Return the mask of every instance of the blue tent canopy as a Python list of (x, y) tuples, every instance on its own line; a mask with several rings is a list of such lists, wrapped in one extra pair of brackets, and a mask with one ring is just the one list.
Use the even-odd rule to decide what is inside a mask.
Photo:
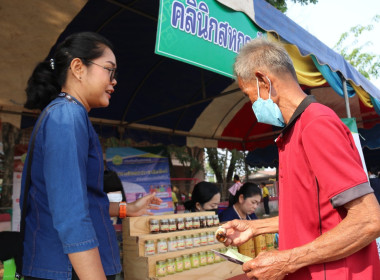
[[(237, 116), (240, 111), (236, 108), (245, 102), (243, 95), (233, 101), (226, 99), (223, 104), (231, 105), (228, 110), (226, 105), (222, 110), (225, 114), (214, 120), (212, 116), (201, 119), (212, 122), (204, 131), (192, 131), (201, 115), (215, 99), (219, 100), (239, 92), (236, 88), (223, 92), (229, 86), (233, 84), (233, 80), (215, 73), (181, 62), (158, 55), (154, 53), (157, 28), (157, 20), (159, 1), (143, 0), (89, 0), (58, 38), (45, 58), (50, 59), (57, 44), (73, 33), (83, 31), (93, 31), (102, 34), (114, 44), (118, 67), (118, 83), (108, 108), (91, 110), (90, 114), (99, 134), (105, 137), (113, 136), (124, 139), (130, 138), (137, 142), (145, 141), (151, 143), (187, 145), (190, 137), (204, 140), (198, 147), (208, 147), (212, 141), (227, 144), (223, 146), (219, 144), (215, 147), (229, 147), (227, 143), (240, 143), (243, 148), (261, 139), (260, 135), (251, 138), (251, 132), (258, 128), (257, 122), (238, 129), (230, 129), (231, 134), (218, 134), (222, 126), (226, 127), (227, 114), (233, 113)], [(347, 79), (351, 79), (375, 97), (380, 99), (380, 92), (341, 57), (303, 29), (263, 0), (247, 1), (223, 1), (218, 2), (241, 3), (251, 3), (255, 11), (253, 20), (264, 29), (276, 32), (285, 40), (297, 46), (302, 54), (313, 54), (320, 64), (328, 64), (333, 71), (339, 71)], [(23, 116), (22, 127), (28, 126), (35, 121)], [(256, 121), (251, 110), (246, 110), (249, 114), (242, 117)], [(276, 137), (267, 131), (265, 137)], [(235, 134), (241, 131), (241, 135)]]

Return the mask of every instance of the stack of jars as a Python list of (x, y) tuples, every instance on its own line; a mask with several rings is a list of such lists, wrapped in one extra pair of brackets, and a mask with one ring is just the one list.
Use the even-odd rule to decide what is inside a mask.
[(150, 225), (150, 233), (156, 234), (157, 233), (165, 233), (177, 231), (196, 229), (210, 227), (219, 226), (219, 220), (218, 215), (210, 215), (208, 216), (201, 216), (187, 217), (185, 218), (181, 217), (174, 219), (175, 218), (167, 219), (150, 219), (149, 223)]
[[(177, 273), (194, 268), (197, 268), (203, 266), (220, 262), (225, 260), (211, 251), (201, 251), (203, 252), (182, 255), (175, 258), (169, 258), (165, 260), (161, 260), (156, 262), (156, 276), (161, 277), (172, 274)], [(227, 251), (227, 248), (217, 249), (217, 251), (224, 253)]]
[(145, 256), (155, 255), (156, 253), (160, 254), (169, 252), (173, 252), (181, 250), (186, 249), (203, 246), (216, 244), (215, 233), (212, 231), (208, 232), (204, 232), (178, 236), (172, 236), (168, 238), (159, 238), (157, 241), (157, 247), (154, 240), (145, 240)]

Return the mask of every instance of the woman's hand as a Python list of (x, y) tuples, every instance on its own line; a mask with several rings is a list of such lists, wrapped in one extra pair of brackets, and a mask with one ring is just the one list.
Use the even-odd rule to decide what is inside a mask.
[(149, 215), (154, 215), (148, 210), (156, 210), (160, 208), (158, 207), (153, 205), (159, 205), (163, 202), (160, 198), (156, 197), (156, 193), (155, 192), (138, 199), (139, 200), (127, 204), (127, 216), (136, 217), (136, 216)]
[(240, 220), (236, 219), (228, 222), (222, 225), (222, 227), (226, 229), (226, 234), (227, 240), (223, 243), (227, 246), (231, 245), (236, 246), (238, 246), (244, 243), (250, 239), (255, 236), (255, 232), (256, 232), (253, 221), (249, 220)]

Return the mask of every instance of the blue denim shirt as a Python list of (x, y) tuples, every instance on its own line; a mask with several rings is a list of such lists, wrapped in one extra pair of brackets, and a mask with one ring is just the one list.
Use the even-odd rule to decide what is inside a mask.
[[(71, 279), (72, 266), (67, 254), (87, 250), (98, 247), (103, 267), (106, 275), (113, 275), (121, 272), (120, 255), (115, 233), (109, 214), (109, 202), (107, 196), (103, 191), (103, 154), (98, 137), (88, 117), (87, 110), (78, 102), (71, 102), (65, 98), (58, 98), (51, 102), (54, 106), (47, 108), (48, 112), (42, 122), (36, 136), (33, 159), (31, 170), (31, 184), (29, 193), (25, 232), (23, 266), (23, 275), (51, 279)], [(22, 179), (22, 194), (24, 189), (26, 170), (25, 166)]]

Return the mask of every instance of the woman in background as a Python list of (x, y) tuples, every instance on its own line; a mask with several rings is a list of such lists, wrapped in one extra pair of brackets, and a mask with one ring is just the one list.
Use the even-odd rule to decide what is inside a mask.
[(256, 185), (252, 183), (245, 183), (236, 193), (233, 199), (233, 205), (229, 207), (225, 210), (219, 214), (219, 218), (220, 222), (224, 222), (236, 219), (240, 219), (247, 220), (258, 219), (254, 213), (261, 201), (262, 195), (261, 197), (261, 192), (260, 188)]
[(185, 207), (187, 211), (195, 212), (206, 211), (212, 211), (217, 213), (218, 207), (220, 203), (221, 198), (221, 194), (219, 188), (215, 184), (208, 182), (202, 181), (194, 186), (191, 200), (185, 202)]

